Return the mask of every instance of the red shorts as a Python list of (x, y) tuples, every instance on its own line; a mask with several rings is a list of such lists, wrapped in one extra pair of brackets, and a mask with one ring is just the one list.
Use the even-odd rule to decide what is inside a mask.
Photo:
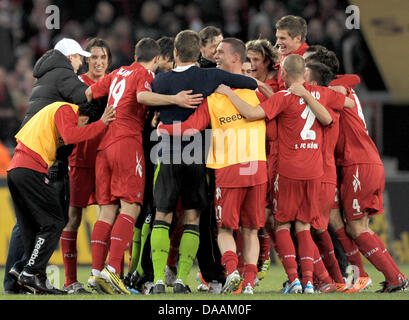
[(338, 202), (338, 198), (336, 192), (337, 187), (335, 184), (322, 182), (321, 184), (320, 203), (321, 208), (319, 214), (317, 218), (313, 220), (312, 225), (314, 229), (319, 230), (323, 230), (328, 228), (329, 219), (331, 210), (335, 208), (339, 207)]
[(217, 187), (215, 191), (215, 204), (216, 220), (219, 227), (225, 227), (232, 230), (237, 230), (240, 226), (254, 229), (258, 229), (264, 226), (266, 221), (265, 208), (265, 203), (264, 201), (267, 188), (267, 183), (262, 184), (249, 187), (233, 188), (222, 188)]
[(277, 174), (277, 154), (267, 155), (267, 172), (268, 180), (266, 198), (266, 208), (268, 208), (272, 209), (273, 207), (273, 200), (275, 196), (274, 186), (274, 182)]
[(276, 182), (277, 186), (276, 196), (277, 202), (277, 209), (275, 213), (275, 219), (280, 222), (284, 223), (298, 220), (307, 223), (312, 223), (313, 220), (317, 218), (320, 208), (321, 179), (303, 180), (295, 180), (277, 174)]
[(370, 216), (383, 213), (384, 212), (383, 203), (383, 192), (385, 185), (385, 173), (383, 165), (371, 164), (358, 164), (356, 165), (347, 166), (342, 168), (342, 181), (340, 189), (340, 197), (346, 220), (348, 221), (361, 219), (366, 213)]
[(138, 137), (126, 137), (112, 144), (105, 149), (98, 151), (96, 161), (95, 171), (96, 177), (96, 198), (99, 205), (111, 204), (118, 203), (118, 200), (122, 200), (128, 203), (134, 203), (143, 204), (145, 180), (145, 167), (143, 147)]
[(95, 168), (79, 167), (74, 166), (70, 168), (69, 172), (70, 190), (70, 206), (74, 207), (85, 208), (89, 205), (96, 203), (95, 198)]

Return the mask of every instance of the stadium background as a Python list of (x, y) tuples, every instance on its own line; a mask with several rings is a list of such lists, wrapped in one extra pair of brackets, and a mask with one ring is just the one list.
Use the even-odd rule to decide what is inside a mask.
[[(10, 234), (15, 222), (14, 210), (5, 179), (5, 169), (15, 146), (14, 136), (24, 116), (33, 83), (32, 70), (35, 61), (63, 37), (74, 38), (84, 46), (91, 37), (98, 36), (107, 40), (113, 52), (112, 69), (132, 62), (134, 44), (141, 38), (147, 36), (157, 39), (162, 36), (174, 36), (181, 30), (189, 28), (198, 31), (205, 26), (214, 25), (222, 28), (224, 36), (235, 36), (245, 41), (257, 38), (266, 38), (275, 43), (275, 23), (282, 15), (291, 14), (303, 16), (308, 22), (307, 44), (321, 44), (336, 52), (341, 62), (341, 73), (355, 73), (361, 77), (361, 83), (356, 90), (361, 100), (369, 133), (377, 145), (385, 165), (386, 176), (385, 201), (385, 214), (372, 219), (372, 227), (382, 238), (398, 263), (409, 263), (409, 158), (409, 129), (409, 66), (407, 53), (409, 49), (409, 24), (406, 16), (409, 11), (409, 1), (405, 0), (286, 0), (189, 0), (123, 0), (101, 1), (0, 0), (0, 239), (0, 267), (5, 264)], [(84, 213), (78, 239), (78, 263), (91, 264), (90, 234), (97, 217), (97, 209), (93, 205)], [(62, 265), (61, 253), (58, 247), (51, 260), (51, 264)], [(360, 25), (357, 29), (347, 28), (346, 22), (354, 13), (358, 14), (353, 22)], [(47, 28), (46, 19), (58, 28), (53, 29)], [(346, 10), (349, 5), (357, 5), (352, 12)], [(51, 19), (57, 8), (57, 20)]]

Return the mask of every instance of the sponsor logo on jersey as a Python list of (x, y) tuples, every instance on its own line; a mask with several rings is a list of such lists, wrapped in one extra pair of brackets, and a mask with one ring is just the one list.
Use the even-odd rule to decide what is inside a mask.
[(225, 117), (220, 117), (219, 120), (220, 125), (221, 125), (236, 121), (243, 119), (243, 116), (239, 113), (236, 114), (231, 116)]
[(357, 192), (358, 187), (361, 191), (361, 186), (360, 182), (359, 177), (358, 167), (357, 167), (355, 175), (353, 175), (354, 181), (353, 179), (353, 184), (354, 192)]

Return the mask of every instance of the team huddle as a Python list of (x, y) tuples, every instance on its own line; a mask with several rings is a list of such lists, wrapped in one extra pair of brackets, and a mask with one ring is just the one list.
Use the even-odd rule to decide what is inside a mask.
[[(190, 294), (187, 278), (196, 259), (199, 267), (200, 290), (216, 294), (252, 294), (269, 267), (271, 247), (276, 252), (288, 277), (283, 285), (282, 294), (301, 293), (360, 292), (373, 284), (364, 268), (361, 253), (386, 277), (378, 292), (393, 292), (407, 289), (408, 281), (388, 252), (379, 236), (369, 228), (370, 216), (383, 213), (384, 167), (376, 147), (368, 134), (360, 102), (353, 88), (361, 81), (357, 75), (339, 75), (339, 61), (334, 53), (321, 46), (306, 45), (307, 26), (303, 18), (290, 15), (281, 18), (276, 25), (276, 45), (265, 39), (251, 40), (246, 43), (236, 38), (224, 38), (220, 29), (210, 26), (198, 33), (191, 30), (183, 30), (174, 38), (142, 39), (135, 45), (135, 63), (107, 73), (111, 58), (110, 46), (102, 39), (91, 39), (85, 51), (72, 39), (63, 39), (37, 62), (34, 68), (35, 84), (26, 117), (16, 137), (18, 143), (8, 173), (7, 180), (16, 211), (17, 223), (24, 246), (24, 255), (12, 263), (9, 275), (15, 279), (17, 290), (50, 294), (89, 294), (77, 277), (77, 232), (81, 222), (82, 210), (93, 203), (99, 205), (99, 214), (91, 234), (92, 264), (88, 287), (99, 294), (166, 294), (166, 286), (173, 287), (173, 293)], [(65, 283), (62, 290), (49, 285), (44, 270), (59, 241), (61, 246), (65, 270)], [(354, 266), (354, 278), (351, 283), (344, 277), (345, 271), (335, 255), (333, 240), (340, 246), (347, 264)], [(83, 55), (87, 72), (77, 78), (76, 73), (83, 62)], [(125, 273), (124, 254), (128, 249), (130, 259)]]

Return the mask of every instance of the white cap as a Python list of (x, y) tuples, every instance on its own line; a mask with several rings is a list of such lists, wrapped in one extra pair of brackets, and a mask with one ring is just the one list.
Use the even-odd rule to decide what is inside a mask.
[(79, 54), (86, 57), (90, 57), (91, 53), (84, 50), (82, 48), (78, 42), (72, 39), (66, 38), (61, 39), (63, 40), (58, 41), (54, 48), (62, 53), (66, 56), (68, 56), (72, 54)]

